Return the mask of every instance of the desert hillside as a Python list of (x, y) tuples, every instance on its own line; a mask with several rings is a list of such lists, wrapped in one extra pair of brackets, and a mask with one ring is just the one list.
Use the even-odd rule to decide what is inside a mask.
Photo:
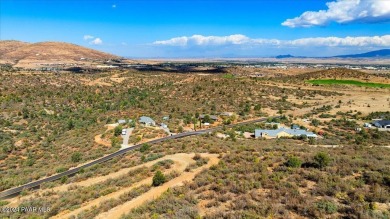
[(61, 42), (47, 42), (33, 43), (33, 44), (17, 41), (0, 41), (0, 59), (7, 60), (15, 60), (24, 61), (28, 60), (35, 61), (41, 61), (64, 60), (73, 60), (77, 61), (83, 58), (86, 59), (97, 59), (101, 60), (106, 59), (118, 58), (119, 57), (110, 54), (87, 48), (73, 44)]
[(29, 44), (24, 42), (11, 40), (3, 40), (5, 41), (0, 41), (0, 56), (2, 59), (4, 55), (8, 53), (16, 50), (22, 47), (29, 45)]

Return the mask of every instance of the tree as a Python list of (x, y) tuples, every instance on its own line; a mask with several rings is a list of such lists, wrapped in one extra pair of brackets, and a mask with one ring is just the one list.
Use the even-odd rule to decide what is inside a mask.
[(115, 147), (114, 148), (119, 146), (120, 143), (118, 139), (119, 138), (113, 137), (111, 139), (111, 147)]
[(114, 130), (114, 134), (115, 136), (119, 136), (122, 132), (122, 126), (118, 125), (120, 126), (116, 126)]
[(331, 160), (328, 154), (327, 154), (323, 152), (320, 152), (316, 154), (314, 158), (315, 163), (317, 164), (320, 169), (324, 168), (324, 167), (328, 166)]
[(133, 119), (130, 123), (129, 121), (129, 125), (131, 128), (135, 128), (136, 124), (134, 120)]
[(205, 115), (203, 119), (203, 122), (206, 123), (211, 123), (211, 117), (209, 115)]
[(236, 141), (236, 133), (232, 130), (233, 131), (229, 131), (228, 133), (229, 137), (233, 140), (231, 141)]
[(74, 128), (75, 126), (75, 124), (73, 120), (71, 119), (70, 119), (67, 124), (67, 129), (70, 130)]
[(23, 115), (23, 119), (25, 119), (29, 118), (29, 112), (27, 108), (23, 108), (22, 111)]
[(184, 128), (181, 126), (178, 127), (178, 132), (181, 133), (184, 131)]
[(244, 110), (243, 111), (247, 113), (250, 112), (251, 106), (250, 107), (249, 103), (246, 103), (244, 107)]
[(155, 173), (155, 174), (153, 178), (153, 182), (152, 185), (154, 186), (158, 186), (162, 184), (166, 181), (166, 179), (163, 173), (159, 170)]
[(140, 153), (141, 151), (142, 153), (148, 151), (149, 150), (151, 146), (150, 145), (145, 143), (144, 145), (143, 143), (140, 149)]
[(224, 126), (225, 125), (227, 125), (231, 124), (231, 120), (229, 119), (227, 119), (223, 121)]
[(316, 126), (320, 125), (320, 121), (316, 119), (313, 119), (311, 123), (313, 126), (318, 127)]
[(60, 179), (62, 184), (66, 183), (68, 179), (68, 176), (62, 176), (64, 177), (60, 177), (62, 178)]
[(75, 163), (80, 161), (81, 160), (82, 154), (80, 152), (76, 152), (72, 154), (71, 158), (72, 162), (74, 162)]
[(286, 166), (294, 168), (300, 168), (302, 164), (302, 161), (297, 157), (293, 156), (291, 157), (290, 157), (286, 163)]
[(194, 126), (194, 130), (196, 130), (196, 124), (198, 120), (197, 118), (194, 118), (193, 117), (192, 122)]

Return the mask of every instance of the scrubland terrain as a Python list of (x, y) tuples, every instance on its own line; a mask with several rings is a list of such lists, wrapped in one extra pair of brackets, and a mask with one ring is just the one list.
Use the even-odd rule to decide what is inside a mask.
[[(60, 172), (118, 150), (120, 146), (121, 138), (112, 127), (106, 127), (120, 119), (130, 119), (137, 121), (140, 116), (150, 116), (158, 123), (165, 122), (174, 134), (198, 127), (198, 114), (218, 115), (222, 112), (233, 112), (234, 116), (224, 117), (210, 126), (223, 125), (262, 117), (281, 116), (268, 122), (279, 122), (286, 126), (299, 124), (321, 135), (316, 139), (256, 139), (244, 137), (244, 132), (253, 133), (255, 128), (264, 127), (264, 124), (254, 124), (223, 129), (219, 132), (167, 141), (156, 144), (145, 144), (139, 149), (104, 163), (84, 169), (75, 175), (42, 185), (40, 190), (24, 191), (18, 196), (0, 201), (1, 206), (51, 206), (51, 211), (44, 214), (28, 213), (13, 214), (11, 218), (70, 218), (188, 218), (388, 218), (390, 206), (390, 132), (381, 132), (374, 129), (355, 129), (376, 118), (390, 119), (390, 89), (378, 87), (362, 87), (345, 84), (312, 85), (309, 80), (316, 79), (351, 80), (366, 82), (390, 84), (389, 73), (379, 74), (340, 69), (336, 69), (312, 72), (299, 70), (289, 72), (269, 70), (260, 77), (252, 77), (254, 73), (235, 66), (224, 73), (171, 73), (156, 71), (116, 70), (93, 74), (78, 74), (22, 71), (18, 72), (2, 70), (0, 74), (0, 191)], [(143, 127), (137, 123), (130, 139), (131, 143), (138, 143), (165, 136), (163, 132)], [(153, 185), (155, 174), (159, 171), (166, 177), (163, 184)], [(0, 217), (8, 217), (12, 215), (0, 212)], [(163, 116), (169, 116), (169, 121), (163, 121)], [(219, 138), (220, 134), (224, 134), (227, 138)]]

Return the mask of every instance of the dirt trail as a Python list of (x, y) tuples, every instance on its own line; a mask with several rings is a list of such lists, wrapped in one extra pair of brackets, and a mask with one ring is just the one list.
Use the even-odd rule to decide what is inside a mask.
[(140, 168), (145, 167), (150, 167), (157, 163), (157, 162), (169, 159), (179, 162), (184, 163), (182, 162), (188, 163), (192, 162), (192, 157), (183, 156), (183, 154), (177, 154), (173, 155), (168, 155), (158, 159), (136, 166), (122, 169), (116, 172), (103, 176), (96, 177), (92, 178), (82, 181), (63, 185), (52, 188), (47, 189), (39, 190), (30, 195), (25, 196), (21, 197), (20, 196), (9, 199), (6, 200), (10, 202), (7, 206), (14, 207), (20, 205), (22, 201), (27, 199), (32, 198), (35, 196), (39, 196), (45, 193), (50, 192), (63, 192), (68, 190), (72, 186), (83, 186), (81, 187), (89, 186), (103, 182), (109, 179), (116, 178), (126, 174), (130, 171)]
[[(114, 75), (103, 77), (93, 80), (84, 79), (80, 79), (83, 81), (85, 85), (92, 86), (96, 85), (105, 86), (114, 86), (110, 83), (106, 82), (103, 81), (109, 79), (112, 81), (116, 82), (115, 79), (116, 78), (118, 78), (119, 74), (114, 74)], [(114, 77), (114, 81), (113, 79)]]
[[(107, 140), (102, 139), (102, 134), (101, 134), (94, 136), (94, 141), (99, 144), (103, 145), (107, 147), (111, 147), (111, 142), (105, 141)], [(109, 124), (104, 126), (108, 127), (106, 128), (108, 129), (104, 132), (107, 132), (115, 128), (118, 124)]]
[(129, 77), (118, 77), (118, 74), (115, 75), (114, 75), (109, 79), (112, 81), (113, 81), (117, 83), (121, 83)]
[[(72, 216), (75, 216), (84, 210), (89, 209), (94, 206), (99, 206), (101, 202), (111, 199), (119, 198), (119, 196), (125, 193), (130, 191), (135, 188), (145, 184), (151, 184), (153, 176), (147, 178), (128, 187), (102, 197), (100, 197), (84, 204), (83, 206), (71, 212), (65, 211), (53, 217), (54, 218), (68, 218)], [(163, 160), (172, 159), (175, 163), (171, 169), (166, 172), (174, 171), (183, 172), (188, 165), (195, 162), (192, 158), (195, 154), (189, 154), (179, 153), (181, 154), (168, 155), (154, 161), (141, 165), (132, 168), (132, 169), (139, 168), (143, 166), (151, 166), (159, 161)], [(218, 162), (217, 155), (202, 154), (202, 156), (211, 158), (208, 164), (200, 168), (196, 169), (196, 171), (184, 174), (164, 184), (161, 188), (165, 188), (161, 192), (161, 193), (166, 190), (165, 186), (166, 185), (170, 186), (179, 185), (178, 182), (182, 183), (183, 181), (187, 180), (191, 180), (201, 169)], [(104, 177), (98, 177), (93, 179), (87, 180), (79, 183), (75, 183), (72, 185), (81, 184), (88, 185), (97, 183), (103, 181), (102, 178)], [(128, 172), (129, 168), (125, 171), (121, 170), (121, 174), (119, 172), (104, 176), (105, 180), (109, 178), (113, 178), (114, 175), (119, 175), (124, 174)], [(161, 187), (156, 187), (150, 191), (160, 188)], [(155, 191), (153, 194), (158, 194), (158, 191)], [(150, 201), (150, 198), (145, 199)], [(180, 178), (180, 181), (176, 180)], [(139, 196), (143, 197), (144, 195)], [(144, 194), (148, 194), (148, 192)]]
[(105, 77), (102, 77), (91, 81), (91, 80), (82, 79), (86, 85), (92, 86), (96, 85), (105, 86), (113, 86), (113, 84), (111, 83), (105, 82), (105, 80), (111, 80), (113, 82), (117, 83), (121, 83), (129, 77), (120, 77), (120, 74), (113, 74), (113, 75)]
[[(51, 218), (70, 218), (74, 216), (75, 217), (80, 213), (85, 210), (91, 209), (94, 206), (99, 206), (103, 201), (111, 199), (116, 199), (120, 197), (120, 195), (124, 194), (131, 191), (131, 190), (142, 185), (151, 183), (152, 177), (149, 177), (136, 183), (129, 187), (125, 188), (122, 189), (116, 192), (100, 197), (89, 202), (85, 203), (79, 208), (73, 211), (66, 210), (57, 215)], [(174, 169), (179, 167), (183, 165), (184, 164), (180, 164), (176, 163), (173, 166)]]
[[(150, 190), (142, 195), (135, 198), (127, 202), (99, 215), (95, 218), (99, 219), (103, 219), (108, 218), (113, 219), (120, 218), (122, 215), (127, 213), (133, 209), (140, 206), (146, 202), (157, 198), (164, 192), (169, 188), (183, 185), (183, 182), (193, 180), (197, 174), (198, 174), (203, 170), (209, 168), (213, 165), (215, 165), (219, 162), (218, 155), (210, 154), (202, 154), (202, 156), (207, 157), (211, 160), (205, 165), (193, 170), (190, 172), (186, 172), (159, 187), (155, 187)], [(151, 178), (149, 182), (151, 184)]]
[(86, 85), (92, 86), (96, 85), (105, 86), (113, 86), (111, 85), (113, 84), (102, 81), (108, 78), (106, 77), (102, 77), (104, 78), (99, 78), (95, 80), (87, 82), (86, 81)]
[(111, 143), (106, 141), (107, 140), (103, 140), (102, 138), (102, 134), (98, 135), (97, 134), (94, 138), (94, 141), (99, 144), (102, 145), (106, 146), (107, 147), (111, 147)]

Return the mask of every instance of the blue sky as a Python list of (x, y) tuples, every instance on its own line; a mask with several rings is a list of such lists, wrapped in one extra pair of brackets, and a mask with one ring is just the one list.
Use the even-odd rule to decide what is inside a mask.
[(390, 0), (222, 0), (170, 0), (166, 1), (148, 0), (141, 1), (127, 0), (108, 1), (104, 0), (89, 1), (59, 0), (0, 0), (0, 40), (19, 40), (29, 42), (52, 41), (64, 41), (128, 57), (263, 57), (289, 53), (295, 55), (320, 56), (336, 55), (348, 53), (363, 52), (376, 49), (390, 48)]

